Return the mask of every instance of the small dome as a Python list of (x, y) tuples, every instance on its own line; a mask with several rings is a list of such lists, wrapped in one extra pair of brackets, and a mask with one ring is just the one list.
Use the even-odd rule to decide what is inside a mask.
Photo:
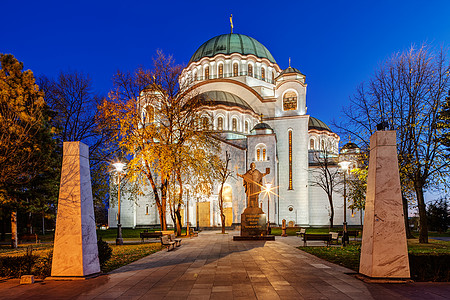
[(360, 152), (360, 148), (355, 143), (349, 142), (343, 146), (341, 150), (341, 153), (345, 154), (346, 153), (358, 153)]
[(252, 130), (261, 129), (268, 129), (272, 130), (272, 129), (268, 124), (264, 123), (259, 123), (257, 124), (256, 124)]
[(250, 105), (245, 101), (238, 96), (228, 92), (220, 91), (209, 91), (200, 94), (199, 96), (206, 105), (210, 105), (212, 106), (221, 104), (228, 106), (235, 106), (243, 108), (254, 112)]
[(288, 74), (296, 73), (301, 75), (303, 76), (305, 75), (301, 73), (298, 69), (290, 67), (288, 67), (288, 68), (282, 71), (279, 75), (280, 76)]
[(227, 54), (238, 53), (244, 55), (254, 55), (260, 58), (265, 58), (273, 63), (277, 63), (266, 47), (255, 39), (245, 35), (231, 33), (217, 36), (210, 39), (200, 46), (192, 56), (189, 63), (198, 61), (205, 57), (213, 57), (218, 54)]
[(266, 123), (261, 122), (261, 123), (256, 124), (251, 131), (252, 134), (260, 135), (261, 134), (271, 134), (273, 133), (273, 129)]
[(321, 131), (327, 131), (332, 132), (332, 130), (323, 122), (316, 118), (310, 116), (309, 120), (308, 129), (315, 129)]

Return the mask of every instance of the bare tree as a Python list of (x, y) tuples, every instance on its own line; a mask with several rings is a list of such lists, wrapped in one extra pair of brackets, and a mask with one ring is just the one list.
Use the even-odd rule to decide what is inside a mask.
[(443, 154), (443, 146), (439, 143), (437, 121), (440, 108), (445, 99), (445, 95), (450, 86), (450, 65), (446, 56), (446, 50), (443, 48), (436, 50), (424, 44), (418, 48), (412, 47), (407, 51), (395, 54), (381, 64), (369, 81), (360, 85), (355, 93), (350, 99), (350, 105), (342, 110), (347, 120), (340, 124), (335, 124), (343, 132), (350, 133), (368, 148), (369, 137), (376, 129), (376, 124), (386, 121), (390, 128), (397, 131), (397, 145), (400, 175), (403, 197), (411, 196), (416, 199), (420, 218), (420, 230), (419, 243), (428, 243), (428, 235), (424, 191), (446, 184), (449, 168), (449, 161)]
[(338, 160), (337, 155), (333, 153), (330, 143), (324, 143), (322, 150), (312, 150), (312, 163), (310, 163), (310, 174), (311, 172), (310, 182), (311, 186), (316, 186), (321, 188), (327, 195), (330, 207), (330, 228), (333, 228), (334, 224), (334, 214), (333, 193), (337, 191), (338, 184), (340, 183), (341, 177), (339, 171)]
[(232, 171), (229, 168), (229, 164), (231, 160), (231, 157), (227, 150), (226, 152), (225, 150), (225, 160), (221, 160), (219, 161), (218, 170), (218, 176), (220, 187), (218, 201), (221, 219), (222, 234), (226, 233), (225, 232), (225, 223), (226, 217), (224, 213), (223, 198), (223, 189), (224, 185), (229, 177), (232, 175)]

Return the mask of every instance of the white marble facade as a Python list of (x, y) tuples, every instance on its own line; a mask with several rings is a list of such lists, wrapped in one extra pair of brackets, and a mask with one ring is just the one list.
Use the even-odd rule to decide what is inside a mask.
[[(206, 42), (195, 52), (186, 68), (182, 72), (181, 83), (204, 95), (216, 95), (217, 105), (209, 105), (204, 110), (213, 130), (221, 134), (228, 142), (222, 144), (222, 152), (228, 151), (231, 155), (231, 165), (233, 170), (243, 174), (249, 167), (251, 162), (255, 162), (258, 170), (264, 172), (267, 167), (272, 170), (264, 179), (276, 188), (274, 192), (279, 196), (272, 196), (270, 200), (270, 223), (281, 224), (282, 220), (302, 226), (329, 226), (329, 203), (325, 192), (316, 187), (311, 186), (309, 173), (311, 150), (319, 150), (324, 140), (332, 149), (333, 153), (338, 154), (339, 137), (322, 122), (307, 115), (305, 75), (293, 67), (282, 70), (270, 53), (261, 43), (245, 35), (228, 34), (215, 37)], [(121, 218), (122, 226), (129, 227), (156, 225), (159, 221), (156, 205), (153, 202), (153, 197), (150, 193), (133, 201), (126, 201), (127, 195), (122, 195)], [(185, 204), (189, 206), (189, 221), (185, 212), (183, 217), (193, 225), (197, 225), (196, 202), (210, 201), (210, 226), (220, 226), (217, 200), (220, 186), (216, 185), (213, 195), (206, 197), (202, 195), (186, 195)], [(232, 190), (233, 223), (240, 223), (240, 216), (246, 205), (245, 194), (240, 177), (232, 176), (227, 183)], [(343, 224), (343, 197), (338, 191), (334, 193), (335, 213), (334, 224)], [(109, 217), (109, 226), (116, 227), (117, 206), (110, 202)], [(347, 222), (351, 225), (359, 225), (359, 211), (352, 217), (351, 211), (347, 210)], [(263, 210), (267, 213), (267, 198), (260, 195)], [(259, 125), (265, 129), (258, 129)]]

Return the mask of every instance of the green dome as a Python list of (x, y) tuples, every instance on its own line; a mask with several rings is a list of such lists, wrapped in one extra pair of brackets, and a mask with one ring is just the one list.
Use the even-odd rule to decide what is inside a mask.
[(226, 54), (239, 53), (243, 55), (247, 55), (251, 54), (261, 58), (265, 58), (273, 63), (277, 63), (266, 47), (256, 40), (246, 35), (230, 33), (231, 34), (225, 34), (214, 37), (203, 44), (202, 44), (192, 56), (189, 63), (198, 61), (204, 57), (213, 57), (218, 54)]
[(204, 104), (212, 106), (221, 104), (232, 107), (240, 107), (254, 112), (250, 105), (240, 97), (231, 93), (222, 91), (210, 91), (199, 94), (199, 96)]
[(332, 132), (330, 128), (323, 122), (316, 118), (310, 116), (309, 120), (308, 129), (315, 129), (321, 131), (327, 131)]

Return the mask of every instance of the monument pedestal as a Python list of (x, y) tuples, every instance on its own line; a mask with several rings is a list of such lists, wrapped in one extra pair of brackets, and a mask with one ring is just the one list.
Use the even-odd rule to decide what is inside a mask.
[(401, 190), (398, 166), (396, 142), (396, 131), (377, 131), (370, 137), (370, 155), (365, 208), (364, 223), (359, 273), (371, 278), (396, 279), (400, 278), (405, 279), (410, 277), (407, 243), (405, 231)]
[(261, 208), (257, 207), (249, 207), (245, 209), (243, 214), (241, 214), (241, 236), (234, 236), (232, 239), (236, 241), (241, 240), (275, 240), (275, 236), (267, 235), (267, 226), (266, 215)]
[(61, 182), (60, 186), (54, 244), (51, 277), (45, 279), (60, 280), (66, 280), (85, 279), (101, 274), (98, 256), (96, 229), (91, 184), (89, 161), (89, 150), (88, 146), (80, 142), (64, 142), (63, 147), (63, 161), (61, 173)]

